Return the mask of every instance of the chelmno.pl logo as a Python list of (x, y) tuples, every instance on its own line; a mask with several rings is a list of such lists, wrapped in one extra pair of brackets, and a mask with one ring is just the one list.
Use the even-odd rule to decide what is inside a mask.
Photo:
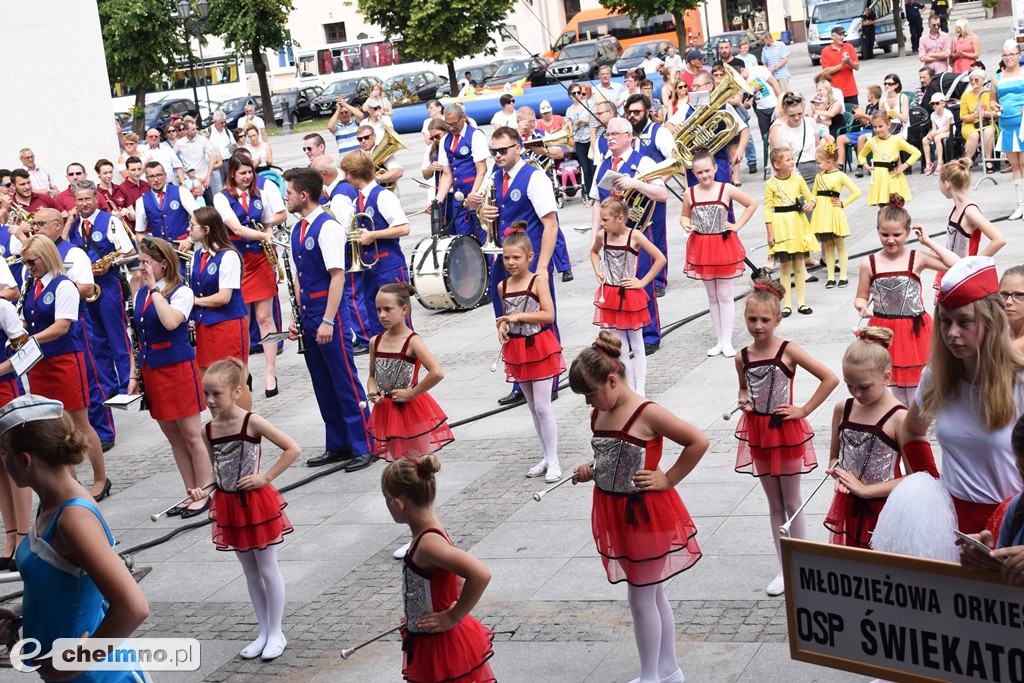
[(100, 638), (64, 638), (55, 640), (50, 653), (43, 653), (39, 640), (30, 638), (18, 641), (11, 649), (10, 658), (13, 668), (21, 672), (32, 672), (37, 670), (41, 659), (47, 659), (56, 671), (130, 671), (137, 670), (170, 672), (175, 671), (196, 671), (200, 665), (200, 643), (197, 639), (185, 638), (142, 638), (122, 639)]

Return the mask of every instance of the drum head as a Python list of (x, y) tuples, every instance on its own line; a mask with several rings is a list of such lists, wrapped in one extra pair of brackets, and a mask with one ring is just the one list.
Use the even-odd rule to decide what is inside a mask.
[(468, 309), (477, 305), (486, 290), (488, 277), (488, 265), (479, 243), (474, 237), (462, 235), (454, 238), (447, 252), (445, 268), (448, 293), (461, 308)]

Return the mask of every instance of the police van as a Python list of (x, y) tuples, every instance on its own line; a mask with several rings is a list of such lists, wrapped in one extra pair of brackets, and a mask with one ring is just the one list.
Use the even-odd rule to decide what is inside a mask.
[[(831, 31), (834, 26), (842, 26), (846, 31), (845, 42), (850, 43), (860, 52), (862, 39), (861, 34), (862, 17), (865, 4), (864, 0), (830, 0), (809, 5), (807, 41), (810, 58), (813, 65), (819, 65), (822, 49), (832, 42)], [(892, 0), (877, 0), (871, 5), (876, 17), (875, 26), (875, 48), (880, 48), (888, 54), (897, 43), (896, 29), (892, 14)], [(909, 36), (909, 28), (904, 19), (903, 31), (905, 36)]]

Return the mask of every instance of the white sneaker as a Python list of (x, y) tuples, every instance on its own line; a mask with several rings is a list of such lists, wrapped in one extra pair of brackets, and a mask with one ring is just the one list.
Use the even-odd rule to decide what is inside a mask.
[(548, 465), (545, 480), (548, 483), (555, 483), (561, 480), (562, 476), (562, 472), (559, 464)]
[(778, 574), (767, 587), (766, 591), (769, 596), (777, 596), (783, 594), (785, 590), (784, 579), (783, 574)]
[(261, 655), (267, 644), (267, 637), (261, 634), (258, 638), (241, 650), (240, 655), (243, 659), (252, 659)]
[(707, 356), (712, 357), (719, 355), (722, 351), (721, 345), (717, 345), (707, 350)]
[[(659, 679), (659, 683), (684, 683), (685, 677), (679, 668), (676, 671), (668, 676)], [(640, 683), (640, 678), (636, 678), (629, 682), (631, 683)]]
[(284, 651), (287, 646), (287, 639), (282, 635), (267, 644), (262, 653), (261, 657), (263, 661), (267, 661), (275, 659), (283, 654)]
[(544, 475), (548, 468), (546, 460), (542, 460), (528, 471), (526, 475), (528, 478), (532, 478), (539, 477)]
[(727, 344), (722, 347), (722, 355), (728, 358), (733, 358), (736, 354), (736, 350), (730, 345)]
[(406, 555), (411, 545), (411, 540), (399, 548), (394, 551), (393, 556), (396, 559), (403, 559)]

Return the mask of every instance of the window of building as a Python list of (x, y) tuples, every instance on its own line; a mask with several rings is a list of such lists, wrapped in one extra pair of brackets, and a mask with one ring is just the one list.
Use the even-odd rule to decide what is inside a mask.
[(324, 24), (325, 42), (329, 44), (334, 43), (342, 43), (347, 41), (347, 34), (344, 22), (336, 22), (338, 23)]
[(573, 16), (581, 11), (580, 2), (579, 0), (563, 0), (563, 3), (566, 21), (568, 22)]

